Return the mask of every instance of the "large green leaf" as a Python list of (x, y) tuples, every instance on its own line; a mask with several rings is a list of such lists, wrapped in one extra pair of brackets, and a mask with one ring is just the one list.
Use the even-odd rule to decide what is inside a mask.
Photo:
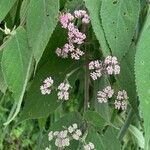
[(126, 90), (129, 98), (129, 102), (131, 105), (131, 106), (136, 114), (138, 115), (138, 106), (137, 95), (135, 82), (134, 67), (134, 59), (136, 51), (136, 48), (134, 44), (133, 43), (132, 46), (130, 46), (129, 50), (126, 54), (122, 59), (120, 63), (121, 69), (120, 75), (118, 77), (117, 75), (117, 80), (122, 90)]
[(101, 22), (100, 13), (101, 4), (101, 0), (84, 0), (85, 2), (85, 4), (90, 14), (90, 17), (93, 29), (101, 47), (102, 51), (105, 56), (109, 54), (110, 53), (109, 48), (106, 41), (104, 33)]
[(88, 128), (88, 132), (85, 142), (86, 140), (87, 145), (90, 141), (91, 142), (94, 144), (96, 150), (106, 150), (105, 147), (105, 146), (102, 140), (102, 136), (100, 136), (94, 128), (90, 127)]
[(135, 71), (137, 90), (140, 102), (140, 106), (144, 120), (145, 138), (145, 150), (149, 150), (150, 148), (150, 119), (149, 115), (150, 111), (150, 68), (149, 70), (150, 62), (150, 50), (149, 52), (150, 46), (150, 15), (149, 15), (138, 43), (136, 56), (135, 59)]
[(60, 104), (60, 103), (57, 98), (57, 94), (55, 90), (54, 89), (50, 95), (42, 95), (40, 91), (40, 87), (43, 83), (43, 80), (47, 77), (51, 76), (53, 78), (55, 86), (57, 87), (60, 83), (64, 81), (65, 78), (67, 73), (71, 72), (74, 67), (72, 62), (69, 60), (64, 60), (53, 55), (54, 52), (52, 52), (51, 57), (50, 57), (48, 62), (40, 68), (37, 74), (36, 74), (32, 84), (27, 94), (26, 100), (25, 101), (25, 105), (21, 116), (21, 120), (32, 118), (39, 118), (46, 117), (56, 109)]
[(117, 138), (118, 131), (115, 129), (111, 127), (108, 127), (108, 128), (105, 133), (102, 139), (103, 143), (105, 146), (105, 150), (110, 150), (110, 148), (113, 150), (121, 150), (121, 145), (118, 139)]
[(32, 48), (34, 55), (35, 58), (37, 62), (38, 63), (45, 49), (56, 25), (58, 20), (59, 8), (59, 0), (31, 0), (29, 6), (27, 16), (27, 29), (29, 41), (30, 47)]
[[(71, 112), (73, 113), (70, 113), (66, 115), (61, 118), (56, 122), (53, 124), (52, 125), (49, 129), (49, 131), (59, 131), (64, 130), (64, 127), (68, 127), (73, 124), (76, 123), (77, 123), (78, 127), (80, 128), (82, 124), (83, 123), (82, 118), (79, 113), (75, 112)], [(49, 143), (48, 140), (48, 133), (45, 135), (44, 135), (37, 149), (38, 150), (44, 149), (50, 144), (52, 145), (52, 149), (55, 150), (59, 149), (55, 146), (54, 147), (54, 142)], [(70, 145), (69, 147), (65, 148), (65, 150), (77, 150), (79, 143), (77, 141), (73, 140)]]
[(0, 22), (4, 19), (7, 14), (13, 6), (17, 0), (0, 0)]
[(101, 13), (102, 23), (106, 37), (107, 40), (113, 54), (114, 55), (121, 59), (123, 56), (128, 50), (135, 32), (135, 30), (137, 26), (139, 15), (139, 11), (140, 5), (139, 0), (106, 0), (102, 1)]
[(90, 124), (98, 129), (102, 130), (108, 123), (105, 123), (107, 122), (103, 119), (105, 118), (102, 118), (102, 116), (96, 112), (94, 111), (88, 111), (84, 113), (84, 117), (85, 119), (88, 123), (89, 124)]
[(3, 50), (2, 63), (2, 69), (4, 77), (4, 79), (8, 87), (8, 89), (12, 92), (14, 99), (18, 102), (16, 110), (12, 117), (6, 124), (13, 120), (13, 119), (18, 113), (20, 109), (27, 83), (29, 78), (32, 61), (32, 53), (28, 45), (26, 31), (21, 27), (19, 27), (16, 31), (14, 35), (11, 35), (10, 39), (7, 41)]

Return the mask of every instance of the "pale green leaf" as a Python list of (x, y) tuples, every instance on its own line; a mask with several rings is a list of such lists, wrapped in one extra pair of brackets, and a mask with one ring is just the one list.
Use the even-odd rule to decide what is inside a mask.
[(20, 110), (21, 105), (26, 88), (27, 83), (30, 75), (30, 71), (32, 62), (32, 53), (28, 45), (26, 31), (21, 27), (19, 27), (16, 31), (14, 35), (11, 35), (11, 36), (6, 43), (4, 49), (3, 47), (2, 65), (2, 69), (4, 77), (4, 79), (7, 85), (9, 90), (12, 92), (13, 96), (17, 103), (17, 105), (16, 112), (14, 113), (12, 118), (6, 123), (4, 124), (6, 125), (11, 122), (16, 115), (17, 115)]
[(137, 90), (140, 102), (140, 106), (144, 120), (145, 138), (145, 150), (149, 150), (150, 148), (150, 119), (149, 115), (150, 111), (150, 68), (149, 70), (150, 62), (150, 50), (149, 52), (150, 46), (150, 15), (148, 15), (147, 21), (145, 25), (142, 33), (138, 43), (136, 56), (135, 59), (135, 71)]
[(98, 40), (102, 50), (103, 54), (106, 56), (110, 53), (109, 48), (107, 44), (107, 42), (105, 38), (104, 32), (102, 26), (100, 14), (101, 4), (101, 0), (84, 0), (85, 2), (85, 4), (89, 12), (92, 25), (93, 29)]
[(139, 145), (140, 148), (144, 149), (144, 142), (145, 144), (143, 133), (136, 127), (132, 125), (130, 125), (129, 130), (133, 135), (134, 136), (136, 140), (138, 145)]
[(54, 29), (55, 29), (58, 19), (59, 9), (59, 0), (31, 0), (29, 6), (27, 16), (27, 30), (28, 34), (29, 44), (33, 51), (35, 59), (36, 59), (37, 63), (38, 63), (45, 49), (52, 34)]
[(3, 20), (13, 6), (17, 0), (0, 0), (0, 22)]
[(140, 6), (139, 0), (103, 0), (102, 3), (101, 11), (102, 25), (103, 26), (106, 37), (106, 38), (111, 49), (113, 55), (117, 56), (120, 59), (120, 61), (123, 56), (129, 49), (133, 36), (134, 36), (138, 21), (139, 16), (139, 12)]

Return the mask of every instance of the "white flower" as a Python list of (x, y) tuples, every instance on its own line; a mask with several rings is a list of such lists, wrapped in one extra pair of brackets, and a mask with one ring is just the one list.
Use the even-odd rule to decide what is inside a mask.
[(45, 150), (50, 150), (50, 148), (48, 147), (46, 147)]
[(74, 129), (77, 129), (78, 127), (76, 123), (75, 123), (72, 125)]
[(77, 129), (76, 132), (76, 134), (80, 137), (82, 134), (81, 130)]
[(76, 134), (73, 134), (72, 137), (73, 139), (78, 140), (79, 140), (80, 137)]
[(106, 67), (106, 72), (108, 75), (112, 75), (112, 74), (116, 75), (120, 73), (120, 66), (118, 65), (118, 61), (116, 57), (114, 56), (107, 56), (104, 61), (105, 69)]
[(69, 98), (69, 94), (68, 89), (69, 91), (70, 85), (67, 83), (62, 83), (58, 86), (58, 90), (59, 90), (57, 95), (59, 100), (68, 100)]
[(50, 142), (53, 138), (53, 131), (52, 131), (51, 132), (50, 131), (48, 135), (48, 139)]
[(54, 82), (52, 78), (51, 77), (47, 77), (43, 82), (43, 86), (42, 84), (40, 87), (41, 94), (46, 95), (47, 94), (51, 94), (51, 87), (52, 87)]
[(93, 143), (91, 142), (87, 143), (89, 144), (84, 145), (84, 150), (94, 150), (95, 147)]
[(112, 97), (114, 93), (114, 90), (109, 86), (107, 86), (107, 87), (102, 90), (104, 91), (98, 91), (97, 95), (97, 99), (99, 103), (105, 103), (109, 100), (108, 99)]
[(75, 132), (74, 131), (74, 128), (71, 126), (68, 127), (68, 132), (71, 133)]

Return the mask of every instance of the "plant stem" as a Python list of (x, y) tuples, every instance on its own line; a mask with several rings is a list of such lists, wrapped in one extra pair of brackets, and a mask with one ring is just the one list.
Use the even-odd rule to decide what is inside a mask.
[(85, 56), (85, 75), (84, 76), (85, 80), (84, 87), (84, 112), (87, 111), (88, 107), (89, 97), (89, 75), (88, 62), (89, 61), (88, 58), (88, 53), (86, 49)]
[(130, 109), (129, 113), (126, 120), (125, 121), (125, 122), (118, 135), (118, 139), (121, 140), (122, 140), (131, 122), (134, 115), (134, 110), (132, 109)]

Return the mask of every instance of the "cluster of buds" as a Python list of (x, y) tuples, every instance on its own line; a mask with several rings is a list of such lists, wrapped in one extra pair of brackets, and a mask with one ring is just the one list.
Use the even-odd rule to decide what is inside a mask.
[(90, 143), (84, 145), (84, 150), (94, 150), (95, 148), (94, 144), (92, 142), (88, 142)]
[(116, 75), (120, 73), (120, 66), (119, 66), (117, 58), (114, 56), (107, 56), (103, 62), (98, 60), (94, 61), (91, 61), (89, 64), (89, 70), (93, 70), (90, 74), (90, 75), (93, 80), (97, 80), (99, 78), (104, 74), (113, 75), (113, 74)]
[(48, 136), (48, 140), (50, 141), (54, 139), (55, 137), (55, 146), (57, 146), (59, 148), (64, 148), (69, 146), (70, 144), (70, 140), (68, 135), (68, 131), (67, 130), (63, 130), (59, 132), (59, 131), (52, 132), (54, 131), (49, 132)]
[(125, 110), (127, 107), (127, 102), (128, 98), (127, 93), (124, 89), (123, 91), (119, 91), (117, 95), (117, 100), (116, 98), (114, 105), (115, 103), (115, 108), (118, 109), (120, 109)]
[(95, 80), (101, 77), (102, 76), (103, 66), (102, 62), (97, 60), (95, 61), (91, 61), (89, 64), (89, 70), (94, 70), (94, 71), (90, 73), (91, 78), (94, 80)]
[(79, 49), (78, 46), (84, 43), (85, 39), (86, 39), (86, 35), (84, 33), (80, 32), (77, 26), (75, 25), (76, 19), (81, 19), (81, 21), (83, 24), (87, 24), (91, 21), (90, 20), (89, 16), (85, 10), (76, 10), (73, 15), (70, 13), (65, 13), (61, 14), (59, 20), (61, 24), (62, 28), (66, 29), (68, 33), (68, 43), (67, 43), (62, 47), (64, 48), (58, 48), (56, 49), (56, 53), (58, 57), (66, 58), (70, 57), (68, 56), (70, 55), (72, 59), (79, 60), (81, 56), (85, 55), (84, 54), (84, 52)]
[[(128, 98), (127, 93), (124, 89), (123, 91), (119, 91), (117, 95), (116, 99), (114, 103), (115, 107), (115, 109), (119, 109), (118, 110), (120, 109), (125, 110), (127, 109), (127, 102)], [(107, 86), (107, 87), (102, 90), (103, 91), (98, 91), (97, 96), (97, 101), (100, 103), (107, 103), (109, 98), (113, 98), (112, 97), (114, 94), (114, 90), (109, 86)]]
[(58, 94), (58, 99), (61, 100), (68, 100), (69, 98), (69, 92), (68, 91), (70, 87), (70, 84), (66, 83), (61, 83), (58, 87), (58, 91), (59, 89), (57, 96)]
[[(82, 143), (82, 131), (79, 129), (77, 124), (75, 123), (71, 125), (67, 128), (64, 129), (66, 130), (58, 131), (50, 131), (48, 135), (48, 140), (50, 141), (55, 140), (55, 146), (61, 149), (63, 149), (69, 146), (70, 145), (70, 141), (72, 140), (76, 140), (79, 141), (80, 139)], [(90, 142), (88, 142), (90, 143), (85, 145), (84, 143), (84, 149), (87, 150), (88, 150), (88, 147), (91, 147), (91, 150), (92, 150), (92, 149), (94, 146), (94, 144)], [(50, 150), (50, 148), (51, 146), (48, 147), (47, 146), (45, 150)]]
[(120, 66), (118, 65), (118, 61), (116, 57), (114, 56), (107, 56), (104, 61), (104, 63), (107, 74), (112, 75), (112, 74), (116, 75), (120, 73)]
[[(65, 101), (69, 99), (69, 91), (68, 93), (70, 86), (71, 88), (70, 84), (63, 82), (64, 83), (60, 83), (60, 84), (56, 89), (57, 91), (58, 89), (58, 91), (57, 95), (59, 100), (65, 100)], [(43, 85), (40, 86), (40, 90), (42, 95), (47, 95), (51, 94), (53, 88), (54, 89), (55, 89), (54, 85), (53, 87), (54, 81), (51, 77), (47, 77), (43, 82)]]
[(43, 82), (43, 85), (40, 86), (41, 93), (44, 95), (49, 94), (51, 94), (52, 87), (54, 82), (52, 78), (51, 77), (47, 77)]
[(107, 87), (102, 90), (104, 91), (98, 91), (97, 95), (97, 99), (99, 103), (107, 103), (109, 98), (111, 98), (113, 96), (114, 92), (114, 90), (109, 86), (107, 86)]

